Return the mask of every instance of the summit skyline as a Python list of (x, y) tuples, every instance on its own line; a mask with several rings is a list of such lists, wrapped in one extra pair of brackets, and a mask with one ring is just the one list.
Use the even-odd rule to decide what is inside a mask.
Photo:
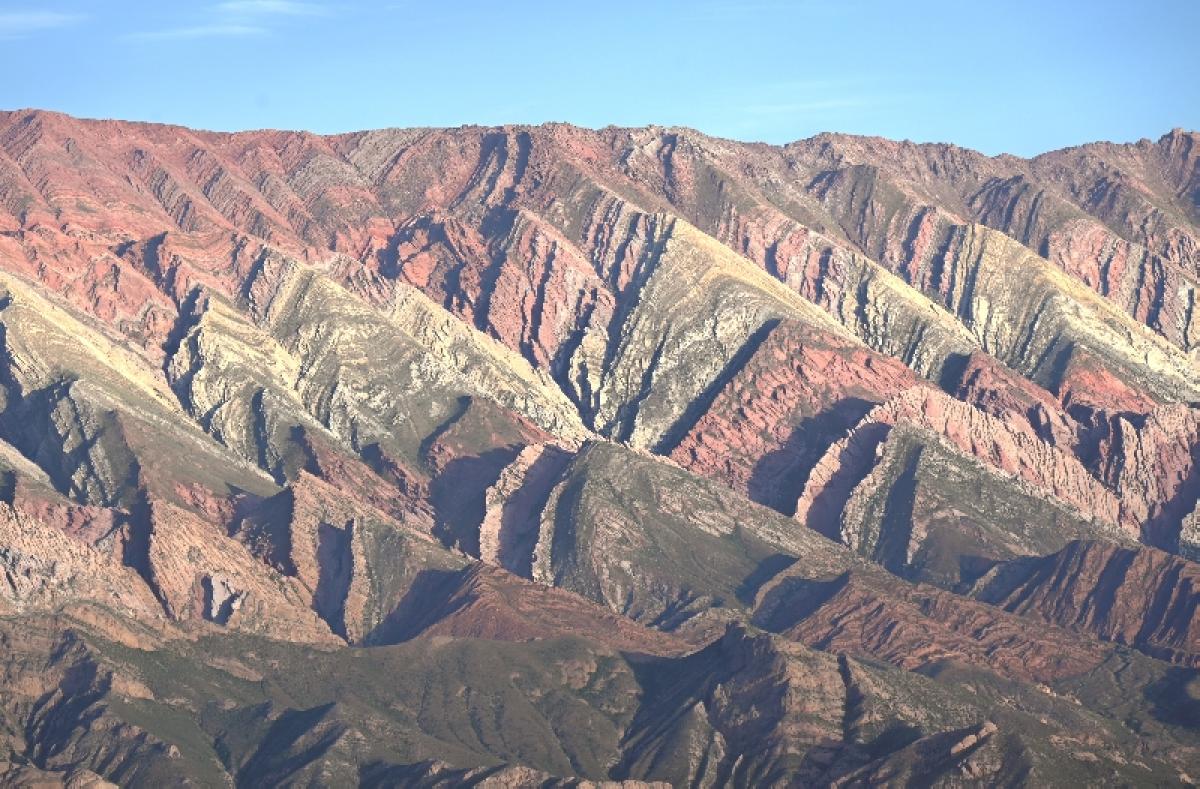
[(0, 109), (46, 108), (79, 116), (163, 122), (215, 130), (294, 129), (331, 133), (367, 128), (526, 124), (560, 121), (583, 126), (687, 126), (718, 137), (780, 144), (828, 131), (962, 145), (992, 155), (1005, 152), (1025, 156), (1102, 139), (1125, 142), (1158, 137), (1166, 128), (1200, 128), (1200, 62), (1190, 39), (1200, 23), (1200, 4), (1162, 0), (1130, 6), (1117, 2), (1007, 3), (1000, 7), (934, 1), (909, 9), (878, 2), (615, 2), (598, 11), (577, 5), (534, 2), (437, 4), (270, 0), (230, 0), (166, 5), (126, 0), (99, 6), (79, 0), (0, 4), (0, 65), (17, 77), (0, 89)]

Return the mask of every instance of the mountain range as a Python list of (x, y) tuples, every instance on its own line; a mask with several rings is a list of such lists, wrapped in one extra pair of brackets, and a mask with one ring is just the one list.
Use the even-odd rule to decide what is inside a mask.
[(220, 133), (24, 110), (0, 114), (0, 784), (58, 786), (736, 786), (1193, 785), (1200, 776), (1200, 134), (1180, 130), (1133, 144), (1094, 143), (1028, 158), (830, 133), (782, 146), (719, 140), (685, 128), (474, 127), (375, 131), (329, 136), (279, 131)]

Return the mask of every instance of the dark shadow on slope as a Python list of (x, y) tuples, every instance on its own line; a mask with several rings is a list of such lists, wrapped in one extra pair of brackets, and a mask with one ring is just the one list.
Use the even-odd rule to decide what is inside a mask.
[(762, 586), (781, 572), (792, 566), (798, 561), (796, 557), (786, 554), (779, 553), (768, 557), (760, 562), (756, 569), (741, 582), (735, 593), (738, 600), (745, 605), (753, 605), (755, 599)]
[(925, 731), (918, 726), (904, 721), (894, 721), (871, 741), (862, 743), (862, 747), (869, 756), (873, 759), (881, 758), (910, 745), (926, 735)]
[(488, 209), (480, 223), (480, 233), (487, 241), (491, 259), (481, 276), (479, 302), (474, 311), (474, 324), (477, 329), (494, 337), (496, 333), (489, 326), (491, 318), (491, 302), (501, 275), (506, 267), (508, 255), (504, 242), (512, 233), (518, 216), (517, 211), (503, 206), (493, 206)]
[(747, 495), (752, 500), (790, 516), (795, 514), (797, 501), (812, 468), (828, 448), (864, 417), (877, 403), (862, 398), (850, 397), (838, 401), (824, 411), (804, 419), (794, 428), (783, 447), (765, 454), (757, 461), (748, 483)]
[(533, 555), (540, 532), (540, 518), (545, 509), (551, 494), (573, 458), (573, 454), (554, 447), (547, 447), (528, 469), (521, 487), (508, 498), (504, 505), (501, 518), (501, 536), (499, 558), (502, 567), (524, 578), (532, 578)]
[(574, 326), (562, 341), (550, 365), (550, 371), (553, 379), (576, 407), (585, 423), (592, 428), (595, 406), (591, 385), (587, 375), (586, 363), (581, 363), (577, 369), (572, 369), (572, 362), (587, 335), (587, 329), (591, 324), (598, 301), (594, 299), (577, 318)]
[[(97, 664), (88, 656), (81, 658), (73, 665), (65, 670), (59, 684), (39, 697), (29, 710), (24, 735), (28, 756), (39, 766), (46, 766), (46, 760), (71, 742), (78, 734), (79, 729), (87, 730), (93, 721), (103, 715), (103, 709), (99, 706), (109, 689), (109, 681), (101, 677)], [(71, 638), (59, 645), (59, 656), (69, 659), (73, 656), (68, 653), (79, 643)]]
[(172, 617), (171, 609), (155, 580), (150, 561), (150, 542), (153, 529), (153, 520), (150, 502), (145, 492), (141, 491), (136, 501), (120, 527), (122, 535), (121, 550), (121, 560), (123, 565), (132, 569), (141, 577), (160, 604), (168, 618)]
[(657, 454), (669, 455), (710, 408), (718, 396), (746, 366), (769, 336), (780, 324), (780, 319), (772, 319), (765, 322), (753, 332), (697, 397), (690, 402), (684, 412), (664, 434), (653, 450)]
[(963, 553), (958, 558), (958, 584), (947, 590), (963, 595), (977, 581), (999, 564), (1000, 560), (990, 557)]
[(0, 470), (0, 502), (11, 505), (14, 501), (17, 487), (17, 477), (16, 472), (8, 469)]
[(820, 493), (815, 496), (808, 512), (808, 526), (827, 536), (835, 539), (841, 514), (854, 489), (867, 475), (874, 466), (877, 449), (890, 433), (891, 426), (883, 423), (866, 424), (856, 435), (856, 440), (849, 442), (841, 451), (838, 467)]
[[(1187, 562), (1174, 562), (1164, 573), (1152, 598), (1148, 601), (1143, 616), (1142, 625), (1133, 640), (1134, 647), (1146, 650), (1157, 632), (1174, 617), (1179, 618), (1181, 627), (1175, 629), (1189, 630), (1195, 603), (1191, 606), (1181, 605), (1176, 595), (1180, 588), (1179, 579)], [(1106, 600), (1110, 611), (1115, 602), (1116, 588), (1109, 592), (1110, 599)], [(1186, 611), (1190, 606), (1193, 611)]]
[[(9, 365), (14, 364), (5, 345), (5, 327), (0, 323), (0, 401), (4, 404), (0, 414), (0, 436), (46, 473), (56, 491), (79, 503), (128, 508), (133, 505), (137, 495), (139, 470), (137, 458), (127, 440), (120, 414), (113, 410), (97, 408), (86, 396), (80, 396), (78, 379), (65, 377), (43, 388), (25, 393), (8, 372)], [(107, 469), (96, 469), (92, 451), (96, 449), (107, 462)], [(91, 482), (91, 493), (81, 482), (77, 473), (81, 468), (89, 472), (82, 476), (84, 483)], [(55, 423), (55, 412), (64, 412), (70, 419)], [(69, 437), (75, 439), (75, 445), (69, 451), (64, 444)]]
[[(184, 339), (191, 330), (199, 321), (204, 311), (198, 309), (202, 290), (198, 285), (190, 290), (179, 304), (177, 316), (161, 346), (164, 353), (163, 362), (164, 370), (168, 369), (171, 358), (178, 352)], [(161, 237), (157, 240), (161, 243)]]
[(962, 384), (970, 359), (969, 354), (957, 353), (949, 353), (945, 359), (938, 377), (938, 386), (947, 393), (953, 395)]
[[(664, 739), (670, 740), (684, 720), (717, 682), (737, 667), (722, 665), (721, 645), (719, 639), (703, 649), (683, 658), (650, 657), (646, 658), (623, 654), (628, 661), (638, 687), (642, 690), (642, 702), (625, 731), (621, 743), (622, 758), (610, 771), (610, 776), (618, 780), (634, 778), (635, 764), (649, 752), (653, 753)], [(671, 766), (660, 762), (663, 757), (670, 759), (670, 752), (653, 757), (661, 771), (670, 771)]]
[(485, 495), (488, 488), (496, 482), (504, 468), (514, 461), (520, 450), (519, 445), (492, 449), (481, 454), (457, 458), (450, 462), (430, 484), (429, 499), (434, 508), (436, 520), (433, 534), (448, 546), (455, 546), (472, 556), (479, 557), (479, 528), (485, 513)]
[(1178, 667), (1172, 667), (1167, 669), (1162, 678), (1146, 686), (1143, 690), (1143, 696), (1151, 705), (1150, 712), (1158, 720), (1168, 725), (1183, 727), (1194, 730), (1200, 730), (1200, 670)]
[(217, 586), (220, 582), (212, 576), (206, 576), (200, 581), (203, 594), (203, 614), (206, 619), (220, 625), (226, 625), (233, 614), (237, 610), (245, 596), (245, 592), (239, 593), (227, 587)]
[(290, 488), (286, 488), (279, 493), (265, 499), (256, 500), (252, 498), (242, 499), (231, 521), (230, 535), (250, 546), (253, 553), (283, 575), (294, 576), (298, 573), (292, 557), (293, 550), (291, 525), (295, 512), (295, 492)]
[(667, 342), (667, 337), (665, 333), (660, 339), (643, 371), (638, 393), (626, 403), (619, 406), (613, 423), (605, 427), (607, 432), (617, 431), (616, 439), (621, 442), (629, 442), (637, 421), (637, 417), (642, 405), (654, 392), (654, 379), (658, 371), (660, 361)]
[(1061, 394), (1062, 386), (1076, 352), (1076, 346), (1074, 342), (1060, 344), (1061, 336), (1056, 336), (1039, 358), (1035, 360), (1032, 373), (1029, 377), (1052, 394)]
[(890, 571), (902, 577), (907, 577), (912, 569), (909, 564), (908, 553), (912, 537), (914, 508), (917, 489), (917, 471), (921, 460), (922, 448), (918, 446), (909, 454), (904, 469), (896, 479), (888, 493), (880, 526), (878, 541), (874, 553), (874, 559)]
[(352, 533), (353, 523), (349, 523), (342, 529), (326, 523), (320, 523), (317, 530), (317, 545), (318, 583), (314, 593), (313, 608), (336, 635), (346, 638), (344, 607), (351, 583), (353, 562), (352, 551)]
[(455, 612), (457, 607), (447, 605), (447, 601), (459, 587), (467, 570), (424, 570), (418, 574), (397, 606), (363, 638), (364, 645), (379, 646), (399, 643), (412, 639), (441, 619)]
[(1184, 519), (1195, 510), (1200, 499), (1200, 443), (1196, 443), (1190, 450), (1190, 458), (1191, 464), (1186, 476), (1180, 483), (1171, 497), (1164, 501), (1151, 519), (1142, 526), (1142, 539), (1149, 544), (1167, 551), (1177, 553), (1179, 549), (1180, 530)]
[(760, 612), (754, 619), (754, 624), (772, 632), (783, 632), (803, 621), (816, 612), (850, 583), (850, 573), (846, 572), (832, 579), (818, 580), (798, 578), (786, 580), (770, 592), (758, 608)]
[[(453, 428), (455, 424), (465, 416), (472, 404), (472, 397), (464, 395), (458, 398), (454, 412), (440, 424), (427, 436), (420, 442), (419, 455), (424, 462), (429, 463), (429, 453), (440, 438)], [(371, 445), (377, 454), (382, 454), (382, 450), (378, 444)], [(371, 463), (375, 458), (367, 458), (364, 451), (364, 459)]]
[[(617, 296), (616, 306), (607, 325), (605, 352), (599, 370), (601, 381), (610, 373), (622, 346), (619, 338), (639, 303), (639, 295), (649, 282), (660, 262), (668, 240), (674, 233), (674, 220), (667, 220), (666, 226), (660, 229), (653, 222), (647, 230), (648, 236), (645, 245), (631, 269), (628, 280), (623, 288), (618, 287), (620, 266), (614, 264), (610, 277), (609, 285)], [(581, 411), (586, 423), (594, 430), (611, 430), (613, 426), (595, 425), (595, 404), (588, 404), (585, 399), (586, 410), (581, 406)], [(629, 252), (634, 236), (635, 226), (631, 225), (626, 236), (620, 244), (615, 260), (622, 261)], [(656, 359), (648, 367), (646, 374), (652, 377)]]
[[(1017, 612), (1038, 591), (1060, 588), (1064, 580), (1060, 576), (1064, 569), (1073, 566), (1070, 561), (1063, 562), (1063, 558), (1080, 549), (1084, 543), (1075, 540), (1056, 553), (1036, 559), (1030, 559), (1027, 564), (1014, 565), (1018, 568), (1028, 566), (1030, 571), (1014, 597), (1003, 607), (1010, 612)], [(1097, 580), (1091, 606), (1100, 611), (1111, 611), (1116, 595), (1136, 557), (1136, 551), (1118, 551), (1116, 559), (1107, 563)]]
[[(238, 788), (284, 784), (287, 777), (325, 755), (347, 729), (343, 724), (326, 720), (335, 709), (335, 703), (330, 703), (305, 710), (290, 710), (281, 714), (268, 731), (260, 746), (237, 774)], [(316, 735), (311, 741), (300, 745), (301, 740), (312, 733)], [(323, 732), (318, 730), (325, 724)]]

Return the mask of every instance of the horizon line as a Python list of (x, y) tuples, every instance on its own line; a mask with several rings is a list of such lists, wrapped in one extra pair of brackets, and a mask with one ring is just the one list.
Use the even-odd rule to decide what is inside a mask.
[(455, 125), (397, 125), (347, 129), (339, 131), (316, 131), (312, 129), (279, 127), (209, 128), (168, 121), (78, 115), (67, 111), (37, 107), (20, 107), (9, 109), (0, 107), (0, 115), (55, 115), (86, 123), (112, 123), (185, 129), (192, 132), (227, 135), (274, 133), (308, 134), (319, 137), (337, 137), (383, 131), (447, 131), (477, 129), (533, 129), (560, 126), (597, 133), (610, 130), (625, 131), (653, 130), (657, 129), (670, 132), (691, 132), (709, 139), (746, 145), (782, 148), (827, 137), (842, 137), (867, 140), (880, 140), (902, 145), (926, 148), (950, 147), (971, 152), (990, 159), (1011, 158), (1027, 160), (1054, 153), (1100, 144), (1135, 146), (1142, 143), (1155, 144), (1175, 134), (1198, 134), (1200, 130), (1179, 126), (1172, 127), (1155, 138), (1145, 137), (1124, 141), (1099, 138), (1048, 149), (1029, 155), (1003, 152), (992, 154), (953, 141), (899, 139), (882, 135), (826, 130), (780, 143), (712, 134), (692, 126), (652, 123), (637, 125), (607, 124), (603, 126), (593, 126), (564, 120), (549, 120), (537, 122), (512, 122), (496, 124), (470, 123)]

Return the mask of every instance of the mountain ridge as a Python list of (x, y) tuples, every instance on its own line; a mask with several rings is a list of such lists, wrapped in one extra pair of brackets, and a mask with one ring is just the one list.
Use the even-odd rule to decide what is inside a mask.
[(215, 135), (302, 134), (328, 138), (352, 136), (374, 132), (414, 132), (459, 130), (514, 131), (564, 127), (589, 132), (657, 130), (669, 133), (690, 133), (715, 140), (752, 146), (784, 148), (826, 139), (835, 140), (841, 139), (883, 142), (910, 147), (939, 149), (950, 148), (962, 150), (990, 159), (1013, 159), (1027, 161), (1041, 157), (1100, 146), (1132, 147), (1157, 144), (1168, 138), (1195, 135), (1200, 131), (1180, 126), (1169, 129), (1156, 139), (1147, 137), (1121, 142), (1099, 139), (1062, 146), (1030, 155), (1022, 155), (1005, 152), (990, 154), (948, 141), (930, 141), (898, 140), (880, 135), (825, 131), (785, 142), (773, 143), (760, 140), (746, 140), (709, 134), (695, 127), (651, 123), (639, 126), (608, 125), (597, 127), (586, 126), (567, 121), (550, 120), (534, 123), (510, 123), (489, 125), (463, 124), (456, 126), (386, 126), (331, 132), (321, 132), (274, 127), (251, 128), (231, 130), (201, 128), (167, 121), (135, 120), (112, 117), (94, 117), (78, 115), (67, 111), (28, 106), (0, 110), (0, 116), (29, 115), (52, 116), (90, 123), (161, 127)]
[(1200, 528), (1200, 315), (1200, 159), (1194, 133), (1170, 133), (1156, 142), (1086, 145), (1027, 158), (832, 134), (780, 146), (734, 142), (667, 127), (580, 129), (566, 124), (358, 132), (326, 136), (284, 131), (228, 133), (15, 111), (0, 113), (0, 677), (0, 772), (64, 783), (86, 773), (133, 785), (225, 783), (584, 785), (588, 782), (915, 784), (1191, 783), (1200, 755), (1193, 719), (1200, 694)]

